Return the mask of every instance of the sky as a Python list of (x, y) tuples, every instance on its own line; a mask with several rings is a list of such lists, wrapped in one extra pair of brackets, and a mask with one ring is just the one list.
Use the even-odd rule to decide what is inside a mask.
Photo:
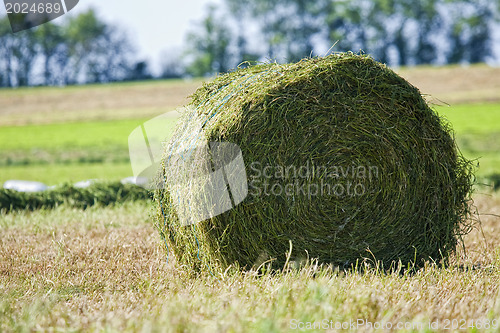
[(219, 4), (220, 0), (151, 0), (136, 1), (124, 0), (80, 0), (78, 5), (70, 13), (76, 14), (92, 8), (96, 9), (97, 13), (104, 21), (118, 25), (125, 30), (138, 51), (139, 59), (149, 60), (154, 71), (159, 69), (161, 53), (165, 56), (169, 52), (180, 51), (184, 43), (184, 39), (189, 29), (195, 27), (197, 22), (203, 18), (209, 3)]

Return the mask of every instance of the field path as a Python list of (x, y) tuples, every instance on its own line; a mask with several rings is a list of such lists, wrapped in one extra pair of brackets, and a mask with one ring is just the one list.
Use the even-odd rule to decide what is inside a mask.
[(484, 65), (474, 65), (472, 66), (422, 67), (404, 68), (396, 69), (396, 72), (402, 76), (415, 86), (420, 89), (421, 93), (427, 96), (427, 100), (432, 103), (439, 104), (447, 103), (453, 105), (475, 103), (496, 102), (500, 101), (500, 68), (495, 68)]

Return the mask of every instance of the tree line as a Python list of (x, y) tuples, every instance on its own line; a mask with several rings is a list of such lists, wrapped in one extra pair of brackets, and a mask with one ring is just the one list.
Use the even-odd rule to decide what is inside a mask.
[[(167, 53), (163, 56), (162, 72), (159, 76), (163, 78), (213, 75), (256, 61), (273, 61), (282, 62), (297, 61), (308, 56), (340, 51), (364, 52), (389, 65), (401, 65), (471, 63), (493, 61), (498, 62), (499, 55), (495, 54), (495, 30), (500, 28), (500, 0), (272, 0), (223, 0), (219, 6), (209, 5), (204, 16), (187, 34), (183, 52), (179, 54)], [(89, 10), (57, 24), (51, 22), (12, 35), (7, 17), (0, 19), (0, 86), (7, 87), (34, 85), (65, 85), (83, 83), (94, 83), (153, 78), (147, 62), (134, 58), (134, 47), (119, 27), (111, 25), (99, 19), (94, 10)]]
[(318, 0), (314, 1), (300, 0), (224, 0), (222, 7), (211, 6), (199, 26), (190, 33), (187, 40), (191, 58), (187, 65), (187, 72), (196, 75), (207, 75), (228, 70), (245, 61), (253, 60), (296, 61), (308, 56), (318, 54), (332, 45), (331, 51), (362, 51), (370, 54), (379, 61), (393, 65), (472, 63), (491, 61), (498, 61), (494, 46), (494, 31), (500, 27), (499, 0)]
[(140, 63), (136, 63), (133, 58), (133, 46), (119, 28), (108, 24), (99, 19), (93, 9), (75, 16), (71, 17), (62, 24), (47, 23), (35, 28), (12, 34), (7, 16), (0, 20), (0, 86), (9, 87), (36, 85), (64, 85), (82, 83), (93, 83), (117, 81), (134, 78), (139, 74), (136, 70)]

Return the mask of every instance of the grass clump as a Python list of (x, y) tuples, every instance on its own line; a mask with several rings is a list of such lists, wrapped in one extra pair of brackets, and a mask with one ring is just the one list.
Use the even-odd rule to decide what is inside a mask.
[(65, 204), (71, 207), (85, 209), (91, 206), (98, 205), (105, 206), (130, 201), (143, 200), (147, 200), (151, 198), (148, 190), (132, 184), (123, 184), (119, 182), (96, 182), (85, 188), (79, 188), (69, 184), (62, 185), (46, 191), (28, 193), (5, 189), (0, 189), (0, 211), (9, 212), (19, 210), (26, 210), (49, 209)]
[[(157, 223), (169, 249), (180, 263), (196, 268), (223, 267), (233, 264), (249, 269), (271, 259), (275, 267), (281, 267), (291, 260), (297, 262), (310, 258), (340, 266), (351, 266), (361, 259), (369, 258), (387, 267), (399, 261), (404, 265), (412, 263), (420, 268), (426, 261), (447, 259), (455, 250), (460, 236), (470, 231), (469, 204), (472, 181), (471, 163), (463, 158), (456, 146), (451, 128), (425, 102), (418, 89), (388, 68), (368, 56), (346, 53), (320, 58), (305, 59), (297, 63), (257, 65), (220, 76), (197, 90), (173, 137), (165, 149), (162, 173), (166, 188), (156, 191), (158, 206)], [(228, 142), (238, 145), (244, 160), (248, 190), (246, 198), (230, 210), (199, 223), (186, 225), (179, 218), (179, 200), (192, 194), (187, 186), (180, 194), (175, 182), (192, 177), (214, 163), (209, 154), (193, 154), (189, 168), (180, 168), (173, 155), (195, 145), (206, 145), (212, 142)]]

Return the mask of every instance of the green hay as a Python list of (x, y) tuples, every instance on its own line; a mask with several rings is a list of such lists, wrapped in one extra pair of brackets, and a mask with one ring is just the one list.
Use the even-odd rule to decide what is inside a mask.
[(86, 188), (76, 188), (71, 185), (65, 185), (59, 186), (51, 190), (40, 192), (26, 193), (5, 189), (0, 189), (0, 212), (7, 212), (23, 210), (51, 209), (63, 204), (73, 207), (83, 209), (96, 205), (105, 206), (128, 201), (145, 200), (152, 200), (148, 190), (132, 184), (122, 184), (119, 182), (98, 182), (92, 184)]
[[(179, 263), (198, 269), (209, 267), (226, 267), (232, 264), (248, 269), (270, 259), (275, 267), (283, 267), (291, 250), (290, 260), (299, 261), (309, 258), (344, 267), (364, 258), (375, 259), (386, 267), (400, 260), (405, 265), (412, 263), (419, 268), (426, 261), (447, 259), (455, 250), (460, 236), (470, 231), (469, 204), (473, 177), (470, 162), (464, 159), (457, 149), (451, 129), (426, 103), (417, 89), (384, 65), (365, 55), (346, 53), (304, 60), (291, 64), (266, 64), (238, 70), (220, 77), (198, 89), (192, 97), (191, 110), (185, 113), (172, 139), (166, 147), (162, 175), (167, 184), (165, 190), (156, 190), (155, 197), (158, 204), (157, 224), (169, 248)], [(238, 144), (242, 152), (250, 185), (248, 197), (240, 204), (223, 214), (193, 225), (184, 226), (180, 224), (169, 188), (170, 174), (167, 169), (169, 154), (178, 144), (192, 135), (192, 129), (206, 121), (199, 136), (203, 142), (229, 142)], [(256, 161), (262, 166), (271, 165), (274, 170), (310, 165), (308, 176), (299, 178), (291, 173), (282, 177), (278, 175), (267, 181), (280, 187), (297, 181), (299, 185), (326, 183), (331, 185), (352, 183), (364, 187), (364, 195), (308, 195), (300, 192), (289, 195), (266, 195), (257, 193), (266, 179), (249, 168)], [(332, 170), (357, 170), (353, 173), (332, 175)], [(365, 175), (360, 175), (360, 166), (365, 168)], [(369, 167), (378, 172), (368, 175)]]

